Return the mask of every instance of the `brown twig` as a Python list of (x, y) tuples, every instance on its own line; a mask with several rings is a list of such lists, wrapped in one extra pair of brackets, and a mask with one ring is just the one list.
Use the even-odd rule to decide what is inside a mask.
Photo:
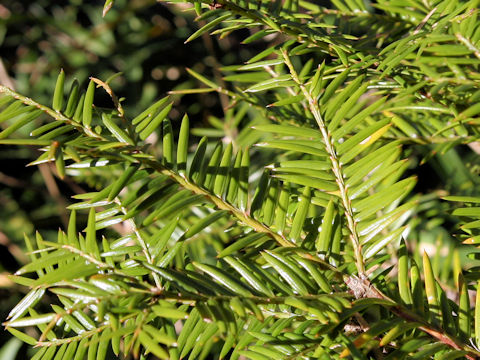
[(345, 279), (345, 282), (354, 296), (358, 299), (367, 298), (373, 298), (385, 300), (392, 306), (386, 306), (392, 313), (406, 321), (420, 324), (419, 329), (428, 334), (437, 340), (454, 349), (469, 352), (465, 356), (465, 358), (471, 360), (480, 359), (480, 352), (474, 349), (470, 346), (451, 336), (446, 334), (443, 330), (438, 328), (427, 322), (422, 318), (416, 314), (398, 304), (378, 290), (368, 279), (361, 279), (355, 276), (351, 276)]
[(13, 81), (10, 76), (9, 76), (7, 71), (1, 58), (0, 59), (0, 84), (2, 84), (12, 89), (15, 89), (15, 85)]
[(11, 254), (22, 264), (28, 263), (29, 261), (28, 257), (27, 257), (22, 249), (17, 245), (11, 241), (7, 235), (0, 231), (0, 244), (6, 247), (10, 253)]

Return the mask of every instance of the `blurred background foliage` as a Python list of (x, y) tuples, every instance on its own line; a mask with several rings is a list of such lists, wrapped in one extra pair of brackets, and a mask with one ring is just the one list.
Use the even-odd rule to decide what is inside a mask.
[[(132, 116), (171, 90), (198, 87), (196, 80), (190, 77), (186, 69), (191, 68), (199, 73), (222, 83), (219, 65), (240, 64), (269, 45), (263, 40), (242, 47), (241, 41), (251, 34), (246, 29), (220, 39), (205, 35), (199, 40), (184, 44), (185, 39), (199, 26), (194, 23), (194, 13), (179, 5), (170, 6), (147, 0), (117, 0), (113, 9), (102, 19), (103, 1), (3, 0), (0, 5), (0, 82), (40, 102), (49, 104), (60, 67), (64, 69), (70, 79), (76, 78), (84, 85), (90, 75), (105, 80), (121, 72), (109, 83), (118, 96), (123, 97), (127, 116)], [(96, 186), (94, 181), (79, 185), (68, 179), (60, 181), (49, 165), (26, 167), (38, 155), (32, 147), (1, 147), (0, 157), (0, 317), (4, 320), (9, 310), (24, 296), (23, 290), (10, 282), (5, 275), (13, 272), (27, 260), (23, 252), (23, 233), (31, 235), (38, 229), (46, 239), (56, 237), (56, 231), (66, 223), (65, 206), (69, 204), (71, 195), (84, 192)], [(418, 176), (419, 181), (413, 193), (421, 203), (409, 241), (432, 251), (434, 268), (442, 280), (446, 280), (450, 267), (459, 265), (443, 263), (444, 254), (460, 250), (458, 260), (471, 267), (461, 255), (461, 244), (450, 235), (459, 232), (454, 218), (449, 216), (451, 204), (441, 201), (440, 197), (448, 193), (476, 195), (478, 191), (480, 166), (477, 148), (464, 146), (451, 149), (442, 153), (423, 152), (413, 144), (410, 148), (411, 172)], [(226, 100), (215, 93), (202, 93), (178, 97), (171, 114), (173, 123), (178, 122), (186, 111), (190, 115), (195, 135), (224, 136), (220, 119), (226, 117)], [(0, 340), (0, 360), (29, 358), (26, 347), (4, 333)], [(110, 106), (110, 100), (106, 94), (95, 99), (96, 104)]]

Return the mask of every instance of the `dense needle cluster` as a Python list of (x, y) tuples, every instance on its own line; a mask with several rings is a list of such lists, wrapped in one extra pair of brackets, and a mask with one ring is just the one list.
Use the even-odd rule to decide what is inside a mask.
[[(474, 146), (479, 136), (480, 27), (478, 1), (432, 0), (333, 0), (329, 2), (302, 0), (188, 1), (201, 27), (187, 39), (188, 43), (208, 34), (225, 38), (235, 31), (249, 29), (243, 45), (264, 41), (265, 49), (243, 64), (223, 67), (221, 81), (187, 70), (199, 83), (199, 88), (175, 90), (130, 120), (107, 81), (91, 77), (84, 92), (78, 81), (68, 82), (62, 69), (48, 107), (0, 85), (0, 121), (8, 124), (0, 134), (0, 144), (37, 146), (43, 153), (32, 164), (54, 162), (58, 176), (81, 180), (92, 176), (103, 179), (100, 190), (73, 196), (68, 227), (59, 231), (57, 241), (45, 240), (40, 233), (25, 239), (31, 262), (18, 270), (11, 280), (30, 289), (3, 324), (15, 336), (39, 349), (34, 359), (98, 359), (122, 357), (173, 359), (430, 359), (480, 358), (480, 305), (480, 294), (474, 296), (480, 275), (476, 267), (445, 269), (439, 282), (438, 266), (419, 247), (414, 233), (428, 201), (449, 201), (461, 229), (455, 235), (475, 254), (480, 233), (480, 198), (475, 196), (476, 178), (460, 192), (432, 200), (431, 194), (411, 193), (418, 179), (407, 170), (416, 166), (411, 156), (421, 153), (425, 160), (461, 145)], [(176, 125), (168, 117), (179, 95), (217, 93), (228, 100), (223, 126), (223, 141), (192, 136), (188, 114)], [(95, 107), (95, 93), (106, 92), (113, 102), (110, 109)], [(19, 135), (20, 128), (46, 118), (27, 138)], [(37, 310), (45, 295), (56, 298), (49, 311)], [(89, 213), (85, 229), (76, 221), (79, 212)], [(104, 15), (115, 4), (107, 0)], [(169, 1), (167, 7), (184, 1)], [(453, 250), (448, 258), (459, 257)]]

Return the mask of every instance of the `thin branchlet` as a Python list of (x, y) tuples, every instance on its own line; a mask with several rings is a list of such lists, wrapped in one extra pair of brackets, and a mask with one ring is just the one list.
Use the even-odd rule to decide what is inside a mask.
[(365, 263), (363, 257), (362, 250), (357, 229), (357, 223), (354, 216), (350, 198), (348, 196), (348, 190), (344, 180), (344, 176), (341, 164), (339, 160), (330, 134), (321, 114), (318, 102), (311, 94), (300, 80), (291, 62), (288, 54), (286, 50), (282, 49), (282, 55), (293, 79), (299, 86), (306, 99), (309, 108), (317, 123), (319, 129), (322, 135), (324, 145), (330, 159), (332, 166), (332, 171), (335, 175), (335, 179), (339, 189), (340, 195), (344, 209), (349, 231), (349, 235), (354, 251), (357, 270), (360, 277), (366, 277), (365, 272)]

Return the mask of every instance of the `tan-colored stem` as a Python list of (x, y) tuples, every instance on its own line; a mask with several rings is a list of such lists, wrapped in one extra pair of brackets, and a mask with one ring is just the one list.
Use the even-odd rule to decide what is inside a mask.
[(316, 121), (323, 138), (326, 150), (329, 155), (332, 164), (332, 168), (339, 190), (343, 206), (348, 229), (350, 234), (350, 238), (354, 251), (357, 270), (360, 277), (365, 277), (365, 266), (357, 229), (357, 223), (354, 216), (350, 198), (348, 196), (347, 187), (345, 183), (341, 165), (334, 146), (331, 134), (330, 134), (321, 114), (318, 102), (311, 94), (300, 80), (291, 62), (286, 50), (282, 49), (282, 54), (289, 69), (293, 79), (299, 86), (307, 100), (309, 109)]

